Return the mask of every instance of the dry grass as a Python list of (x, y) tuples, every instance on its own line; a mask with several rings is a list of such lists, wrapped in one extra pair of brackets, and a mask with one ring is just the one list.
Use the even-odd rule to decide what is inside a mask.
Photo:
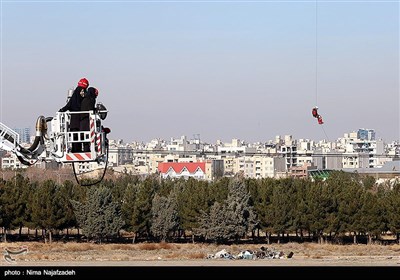
[(172, 243), (161, 242), (159, 243), (143, 243), (138, 245), (139, 249), (142, 250), (147, 250), (147, 251), (164, 249), (167, 250), (174, 250), (178, 247)]
[(185, 243), (185, 244), (168, 243), (164, 242), (156, 243), (122, 244), (102, 244), (82, 243), (68, 242), (70, 243), (55, 242), (48, 244), (37, 242), (10, 242), (8, 243), (0, 243), (0, 249), (3, 253), (5, 248), (17, 250), (25, 245), (28, 249), (27, 254), (17, 256), (18, 260), (33, 261), (57, 261), (61, 260), (68, 261), (122, 261), (145, 260), (187, 260), (204, 259), (207, 255), (212, 254), (224, 249), (234, 255), (244, 250), (259, 250), (261, 246), (276, 250), (282, 251), (287, 255), (290, 251), (294, 252), (294, 257), (307, 259), (322, 259), (327, 257), (372, 256), (400, 257), (400, 245), (396, 244), (392, 245), (338, 245), (307, 243), (301, 244), (296, 243), (276, 244), (262, 244), (232, 245), (200, 244)]

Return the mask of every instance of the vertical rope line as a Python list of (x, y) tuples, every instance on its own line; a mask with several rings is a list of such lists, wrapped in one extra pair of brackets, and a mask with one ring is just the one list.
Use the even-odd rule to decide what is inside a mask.
[(318, 102), (318, 0), (316, 0), (315, 3), (315, 106), (317, 106)]
[[(318, 106), (318, 0), (316, 0), (315, 3), (315, 106)], [(320, 125), (323, 131), (327, 141), (329, 141), (329, 139), (323, 125)]]
[(2, 122), (3, 118), (3, 43), (2, 45), (3, 39), (3, 1), (1, 0), (0, 3), (0, 122)]
[(327, 133), (326, 133), (324, 128), (322, 124), (321, 127), (325, 135), (327, 141), (329, 141), (329, 137), (328, 137)]
[[(398, 103), (399, 107), (398, 116), (399, 117), (398, 119), (400, 120), (400, 54), (398, 57), (398, 68), (397, 66), (398, 76), (397, 84), (398, 90)], [(399, 18), (398, 25), (398, 30), (400, 30), (400, 2), (398, 2), (398, 14)], [(398, 48), (400, 48), (400, 36), (398, 36)], [(400, 133), (398, 136), (398, 139), (400, 139)]]

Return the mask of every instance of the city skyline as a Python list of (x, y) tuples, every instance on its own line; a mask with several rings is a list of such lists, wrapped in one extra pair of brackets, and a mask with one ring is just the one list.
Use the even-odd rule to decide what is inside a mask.
[[(228, 142), (232, 139), (240, 139), (249, 142), (263, 142), (274, 139), (276, 135), (291, 135), (295, 138), (333, 141), (359, 128), (374, 129), (378, 137), (388, 142), (400, 140), (399, 37), (400, 1), (149, 1), (1, 1), (1, 67), (0, 122), (10, 127), (33, 127), (39, 115), (52, 116), (65, 104), (69, 88), (74, 88), (80, 78), (86, 77), (92, 86), (99, 88), (98, 102), (102, 102), (110, 112), (103, 124), (111, 129), (109, 139), (122, 139), (126, 142), (137, 141), (149, 142), (153, 139), (199, 135), (202, 141), (213, 143), (218, 140)], [(311, 109), (317, 105), (325, 123), (320, 126), (311, 114)]]
[[(400, 139), (390, 140), (385, 139), (376, 134), (375, 129), (371, 128), (359, 128), (351, 131), (343, 132), (342, 135), (335, 139), (321, 139), (303, 138), (299, 138), (289, 133), (285, 134), (277, 135), (270, 139), (266, 139), (255, 141), (248, 141), (247, 139), (238, 137), (229, 139), (223, 141), (219, 138), (213, 139), (209, 142), (203, 140), (200, 134), (186, 135), (172, 135), (165, 137), (159, 137), (151, 139), (147, 142), (148, 143), (154, 140), (163, 140), (167, 142), (172, 139), (179, 139), (182, 137), (186, 137), (187, 140), (199, 140), (201, 143), (214, 144), (221, 140), (224, 143), (231, 143), (231, 141), (235, 139), (238, 140), (243, 141), (248, 144), (257, 143), (267, 143), (276, 140), (276, 137), (280, 137), (282, 139), (286, 136), (291, 136), (294, 140), (301, 139), (306, 140), (310, 140), (316, 142), (324, 140), (328, 142), (334, 142), (345, 137), (346, 133), (348, 135), (351, 133), (356, 133), (358, 134), (361, 130), (366, 131), (373, 131), (373, 140), (382, 140), (386, 143), (390, 143), (395, 142), (400, 143)], [(17, 127), (12, 129), (20, 135), (21, 142), (24, 142), (22, 139), (28, 139), (26, 134), (28, 130), (31, 138), (35, 137), (34, 130), (30, 127)], [(146, 143), (146, 141), (141, 141), (141, 139), (134, 139), (128, 140), (121, 138), (117, 138), (107, 137), (113, 141), (121, 141), (121, 139), (123, 143), (130, 143), (134, 142), (141, 143), (139, 142)], [(26, 140), (25, 143), (31, 142)]]

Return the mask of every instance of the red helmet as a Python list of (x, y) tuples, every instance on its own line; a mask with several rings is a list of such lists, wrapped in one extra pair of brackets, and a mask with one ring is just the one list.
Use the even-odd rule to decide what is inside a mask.
[(86, 89), (89, 85), (89, 83), (87, 79), (85, 78), (83, 78), (79, 80), (78, 85), (78, 86), (83, 88)]

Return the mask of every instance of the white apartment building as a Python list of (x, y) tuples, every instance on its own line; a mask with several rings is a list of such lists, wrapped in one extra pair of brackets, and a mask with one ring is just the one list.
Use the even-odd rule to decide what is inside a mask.
[[(237, 157), (232, 159), (232, 164), (233, 174), (241, 173), (248, 178), (264, 178), (271, 177), (269, 178), (277, 177), (281, 177), (285, 174), (287, 174), (286, 169), (285, 158), (281, 157), (267, 157), (260, 155), (253, 156), (243, 156)], [(226, 166), (223, 167), (226, 168)]]
[(133, 148), (128, 145), (118, 145), (114, 143), (113, 143), (109, 145), (108, 159), (108, 163), (110, 167), (128, 164), (132, 163), (132, 158)]
[(340, 139), (341, 148), (345, 151), (343, 152), (342, 167), (345, 168), (373, 168), (382, 167), (387, 160), (387, 156), (385, 154), (385, 146), (384, 141), (380, 139), (378, 140), (375, 139), (375, 131), (371, 129), (359, 129), (357, 132), (345, 133), (343, 138)]
[(12, 169), (27, 168), (28, 166), (21, 163), (18, 159), (15, 154), (11, 153), (6, 153), (1, 159), (1, 168), (8, 169)]
[(252, 158), (254, 170), (253, 172), (254, 176), (253, 178), (268, 178), (281, 177), (283, 173), (284, 174), (286, 173), (286, 169), (285, 158), (281, 157), (273, 157), (257, 156), (252, 157)]
[(228, 155), (249, 154), (256, 153), (257, 151), (255, 147), (251, 147), (245, 144), (241, 141), (238, 139), (232, 139), (232, 143), (223, 143), (219, 141), (217, 143), (217, 153), (222, 155), (223, 156)]
[(169, 151), (183, 152), (188, 151), (194, 151), (198, 150), (195, 148), (197, 147), (196, 143), (192, 143), (188, 141), (186, 136), (180, 136), (182, 137), (178, 139), (172, 138), (171, 139), (170, 143), (166, 145), (166, 150)]

